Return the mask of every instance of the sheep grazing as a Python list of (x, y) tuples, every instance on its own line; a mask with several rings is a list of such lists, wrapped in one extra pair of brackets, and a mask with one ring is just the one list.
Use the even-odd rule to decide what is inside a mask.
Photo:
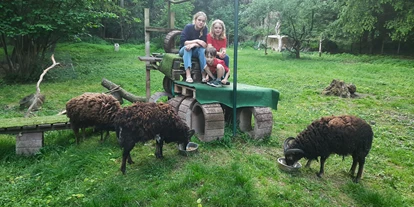
[(287, 138), (284, 143), (284, 150), (285, 160), (287, 165), (292, 165), (302, 158), (309, 159), (305, 167), (310, 167), (311, 161), (320, 157), (320, 170), (317, 176), (320, 177), (324, 174), (324, 165), (327, 158), (332, 154), (336, 154), (344, 156), (351, 155), (353, 159), (353, 161), (350, 172), (353, 177), (354, 175), (357, 164), (359, 164), (358, 172), (354, 181), (359, 182), (361, 178), (365, 162), (365, 158), (368, 154), (371, 148), (373, 137), (373, 132), (371, 126), (366, 122), (358, 117), (347, 115), (337, 116), (322, 117), (321, 119), (314, 121), (303, 131), (295, 138), (291, 137)]
[(114, 120), (119, 144), (123, 149), (123, 154), (121, 168), (122, 173), (125, 174), (126, 166), (126, 161), (128, 158), (128, 163), (132, 164), (133, 162), (130, 155), (130, 152), (137, 142), (145, 142), (155, 138), (156, 144), (155, 156), (159, 159), (163, 157), (162, 149), (164, 141), (167, 143), (173, 142), (177, 142), (181, 148), (186, 146), (189, 142), (194, 133), (194, 130), (190, 130), (188, 126), (181, 120), (169, 104), (159, 103), (142, 103), (138, 102), (126, 107), (125, 107), (118, 112)]
[(81, 127), (83, 134), (84, 139), (85, 137), (85, 127), (94, 127), (99, 130), (101, 130), (101, 142), (103, 138), (102, 130), (108, 130), (105, 138), (109, 136), (109, 130), (114, 130), (113, 119), (115, 115), (121, 108), (119, 101), (111, 95), (106, 94), (94, 93), (85, 93), (77, 97), (73, 98), (66, 103), (66, 115), (70, 120), (71, 126), (75, 134), (76, 142), (79, 145), (79, 130)]

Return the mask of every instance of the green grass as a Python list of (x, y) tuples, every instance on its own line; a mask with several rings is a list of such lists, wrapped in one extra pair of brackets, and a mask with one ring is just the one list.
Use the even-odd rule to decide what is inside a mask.
[[(179, 155), (174, 144), (164, 145), (164, 160), (154, 158), (154, 143), (138, 144), (131, 153), (135, 164), (127, 165), (127, 173), (124, 177), (120, 172), (121, 152), (114, 134), (104, 144), (98, 141), (100, 135), (89, 131), (89, 138), (77, 146), (70, 130), (45, 132), (45, 145), (37, 155), (29, 157), (15, 155), (15, 138), (11, 135), (0, 135), (0, 206), (196, 206), (199, 198), (204, 206), (414, 206), (414, 201), (414, 140), (414, 63), (412, 59), (384, 56), (355, 56), (347, 54), (330, 55), (324, 54), (320, 57), (312, 53), (302, 54), (302, 59), (297, 60), (276, 52), (271, 52), (265, 56), (264, 52), (246, 48), (238, 48), (238, 82), (276, 89), (281, 93), (278, 111), (273, 110), (274, 123), (272, 135), (261, 141), (252, 140), (245, 134), (238, 132), (236, 137), (232, 137), (232, 127), (226, 127), (223, 140), (203, 144), (195, 136), (192, 140), (200, 144), (199, 153), (193, 156), (185, 157)], [(106, 92), (105, 88), (100, 85), (102, 78), (106, 78), (133, 94), (145, 97), (145, 64), (136, 58), (145, 54), (143, 45), (122, 45), (119, 52), (113, 52), (113, 45), (78, 44), (59, 44), (54, 58), (64, 66), (52, 69), (40, 87), (46, 98), (43, 108), (34, 114), (40, 117), (54, 115), (63, 110), (68, 100), (85, 92)], [(319, 168), (319, 163), (314, 163), (310, 169), (302, 169), (296, 173), (281, 172), (277, 167), (275, 160), (283, 155), (282, 143), (288, 136), (295, 136), (314, 120), (325, 115), (354, 114), (370, 122), (375, 135), (371, 151), (367, 158), (363, 178), (359, 184), (353, 183), (348, 173), (352, 160), (333, 155), (327, 160), (325, 176), (320, 179), (315, 174)], [(18, 103), (21, 98), (36, 91), (36, 83), (17, 85), (6, 85), (0, 85), (0, 121), (8, 118), (23, 117), (26, 111), (19, 109)], [(361, 98), (349, 99), (321, 95), (322, 90), (334, 79), (340, 79), (356, 85)], [(151, 71), (151, 94), (162, 90), (162, 73)], [(229, 49), (230, 56), (233, 57), (233, 50)]]

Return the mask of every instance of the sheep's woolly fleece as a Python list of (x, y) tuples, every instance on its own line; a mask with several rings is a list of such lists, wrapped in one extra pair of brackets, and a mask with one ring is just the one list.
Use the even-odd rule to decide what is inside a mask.
[(174, 141), (176, 140), (169, 140), (174, 138), (170, 136), (185, 135), (190, 128), (178, 117), (173, 108), (168, 104), (160, 103), (145, 103), (137, 102), (130, 106), (124, 108), (119, 111), (114, 120), (115, 125), (132, 131), (141, 132), (137, 134), (145, 135), (149, 135), (144, 137), (140, 137), (141, 140), (135, 140), (143, 142), (153, 139), (156, 134), (158, 134), (167, 142)]
[(79, 127), (84, 127), (100, 125), (107, 125), (112, 123), (114, 116), (118, 111), (121, 107), (119, 101), (111, 95), (98, 93), (85, 93), (80, 96), (73, 98), (67, 102), (66, 107), (67, 112), (67, 116), (70, 120), (71, 124), (75, 124)]

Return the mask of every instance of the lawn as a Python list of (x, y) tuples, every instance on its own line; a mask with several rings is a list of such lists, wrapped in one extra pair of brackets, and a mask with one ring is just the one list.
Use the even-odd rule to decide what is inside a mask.
[[(154, 143), (139, 144), (130, 152), (135, 164), (127, 165), (127, 173), (124, 177), (120, 171), (121, 152), (114, 133), (103, 143), (98, 142), (100, 135), (89, 130), (87, 139), (79, 145), (75, 144), (73, 132), (69, 130), (45, 132), (45, 145), (37, 155), (29, 157), (15, 155), (15, 137), (11, 135), (0, 135), (0, 206), (197, 206), (197, 200), (205, 206), (414, 206), (414, 63), (413, 59), (401, 57), (336, 54), (323, 54), (321, 58), (315, 53), (302, 53), (302, 59), (294, 59), (285, 53), (271, 52), (265, 56), (264, 51), (240, 47), (238, 52), (237, 81), (241, 83), (276, 89), (280, 92), (279, 110), (272, 110), (274, 122), (272, 135), (260, 141), (251, 139), (239, 131), (234, 138), (231, 126), (227, 126), (223, 140), (206, 143), (200, 142), (195, 135), (191, 140), (200, 144), (199, 154), (188, 157), (179, 155), (175, 144), (164, 145), (164, 159), (160, 160), (153, 155), (155, 148)], [(145, 64), (136, 57), (145, 55), (143, 45), (121, 45), (119, 52), (115, 52), (113, 46), (82, 43), (70, 44), (58, 44), (54, 58), (63, 66), (52, 69), (40, 86), (41, 91), (46, 97), (45, 103), (40, 111), (33, 114), (40, 117), (54, 115), (63, 110), (68, 100), (85, 92), (107, 92), (101, 85), (101, 79), (105, 78), (119, 85), (127, 91), (138, 96), (145, 96)], [(349, 114), (363, 118), (372, 126), (374, 133), (373, 146), (367, 158), (362, 179), (358, 184), (353, 183), (348, 171), (351, 166), (352, 158), (333, 155), (326, 161), (324, 177), (318, 178), (319, 163), (314, 162), (310, 169), (302, 168), (298, 173), (287, 173), (278, 169), (276, 159), (283, 156), (282, 143), (288, 136), (294, 137), (313, 121), (323, 116)], [(10, 85), (0, 82), (0, 119), (23, 117), (26, 111), (19, 109), (19, 100), (36, 91), (36, 83)], [(329, 85), (334, 78), (356, 85), (360, 98), (344, 98), (320, 95), (323, 89)], [(163, 73), (151, 71), (151, 94), (162, 90)], [(233, 70), (233, 51), (229, 48), (231, 64)], [(307, 162), (301, 159), (302, 166)]]

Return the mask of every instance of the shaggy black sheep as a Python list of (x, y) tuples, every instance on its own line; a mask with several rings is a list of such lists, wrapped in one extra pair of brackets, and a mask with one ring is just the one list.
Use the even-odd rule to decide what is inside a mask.
[(180, 146), (185, 147), (189, 142), (194, 133), (194, 130), (190, 130), (188, 126), (181, 120), (169, 104), (159, 103), (144, 103), (138, 102), (126, 107), (122, 108), (117, 114), (114, 120), (119, 144), (123, 149), (123, 154), (121, 168), (122, 173), (125, 174), (126, 166), (126, 160), (128, 159), (128, 164), (134, 163), (131, 159), (130, 152), (137, 142), (145, 142), (156, 138), (156, 146), (155, 155), (158, 159), (163, 157), (162, 149), (164, 141), (167, 143), (173, 142), (177, 142)]
[(81, 128), (83, 133), (83, 137), (85, 137), (85, 131), (84, 131), (86, 127), (94, 127), (99, 130), (101, 130), (101, 140), (103, 139), (102, 130), (107, 130), (107, 134), (106, 137), (109, 136), (109, 130), (114, 130), (113, 119), (115, 115), (121, 108), (119, 101), (111, 95), (106, 94), (94, 93), (85, 93), (77, 97), (73, 98), (66, 103), (66, 115), (70, 120), (71, 126), (75, 134), (76, 142), (79, 145), (79, 128)]
[(365, 162), (365, 158), (368, 154), (371, 148), (373, 137), (373, 132), (371, 126), (366, 122), (358, 117), (347, 115), (337, 116), (322, 117), (321, 119), (314, 121), (303, 131), (295, 139), (292, 137), (287, 138), (284, 143), (284, 150), (285, 160), (287, 165), (292, 165), (302, 158), (305, 157), (308, 161), (305, 167), (310, 167), (311, 161), (320, 157), (320, 170), (317, 176), (320, 177), (324, 174), (324, 165), (327, 158), (332, 154), (336, 154), (344, 156), (351, 155), (353, 159), (353, 162), (350, 171), (351, 175), (354, 176), (356, 165), (359, 164), (358, 172), (354, 181), (358, 183), (361, 178)]

